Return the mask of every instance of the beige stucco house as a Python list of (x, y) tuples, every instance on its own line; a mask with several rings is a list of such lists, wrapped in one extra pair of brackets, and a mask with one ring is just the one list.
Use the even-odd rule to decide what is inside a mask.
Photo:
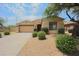
[(17, 24), (17, 31), (20, 32), (33, 32), (33, 31), (35, 28), (39, 30), (42, 28), (40, 27), (46, 27), (50, 30), (48, 31), (53, 31), (59, 29), (59, 28), (63, 28), (64, 26), (63, 18), (57, 17), (55, 18), (47, 18), (39, 19), (32, 21), (24, 21)]
[(74, 28), (74, 27), (77, 23), (76, 22), (68, 21), (64, 21), (64, 25), (65, 31), (67, 31)]

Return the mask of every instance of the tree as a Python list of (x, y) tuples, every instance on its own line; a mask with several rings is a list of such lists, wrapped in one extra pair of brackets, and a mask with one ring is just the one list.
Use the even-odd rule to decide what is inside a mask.
[(5, 28), (8, 29), (9, 33), (11, 30), (11, 29), (17, 27), (14, 25), (9, 25)]
[[(63, 10), (66, 11), (66, 15), (70, 18), (70, 22), (71, 21), (78, 23), (78, 25), (76, 27), (75, 25), (74, 27), (75, 32), (74, 30), (72, 34), (74, 36), (75, 36), (77, 32), (79, 35), (78, 31), (79, 33), (78, 29), (79, 30), (79, 28), (78, 28), (79, 24), (79, 4), (77, 3), (57, 3), (55, 4), (48, 4), (48, 7), (46, 9), (44, 14), (48, 17), (50, 17), (54, 15), (59, 15)], [(70, 16), (69, 13), (73, 14)], [(72, 17), (72, 15), (73, 15), (73, 16)]]
[(5, 22), (3, 18), (1, 16), (0, 18), (0, 25), (3, 29), (4, 26), (3, 25)]
[(0, 19), (0, 31), (3, 31), (4, 30), (4, 26), (3, 25), (5, 22), (3, 18), (1, 16)]
[(1, 16), (0, 18), (0, 25), (3, 25), (5, 22), (3, 18)]
[(60, 3), (56, 4), (49, 4), (45, 11), (45, 15), (49, 16), (47, 17), (54, 15), (59, 15), (64, 9), (66, 11), (66, 15), (71, 19), (74, 17), (72, 17), (67, 13), (70, 12), (72, 11), (73, 12), (71, 13), (75, 15), (73, 16), (78, 18), (79, 14), (79, 4), (75, 3), (77, 4), (73, 3)]

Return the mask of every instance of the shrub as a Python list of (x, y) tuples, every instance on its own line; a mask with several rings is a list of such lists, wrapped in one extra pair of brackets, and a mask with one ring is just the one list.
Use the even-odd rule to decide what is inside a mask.
[(64, 28), (60, 28), (59, 30), (58, 28), (58, 34), (64, 34), (65, 32)]
[(4, 35), (10, 35), (10, 32), (4, 32)]
[(34, 30), (35, 31), (37, 31), (36, 27)]
[(2, 38), (2, 34), (0, 32), (0, 38)]
[(56, 45), (58, 49), (65, 53), (66, 53), (70, 54), (74, 52), (76, 48), (76, 42), (73, 37), (72, 37), (68, 35), (63, 35), (61, 34), (57, 36)]
[(41, 41), (42, 40), (46, 39), (45, 35), (46, 35), (44, 31), (39, 31), (38, 33), (38, 37)]
[(42, 27), (42, 31), (44, 31), (47, 35), (49, 31), (48, 28), (44, 27), (43, 29)]
[(32, 33), (33, 38), (34, 37), (37, 37), (37, 32), (36, 31)]
[(75, 25), (73, 29), (72, 36), (77, 37), (78, 36), (79, 38), (79, 24), (77, 25)]
[(68, 30), (69, 33), (72, 33), (73, 31), (73, 29)]

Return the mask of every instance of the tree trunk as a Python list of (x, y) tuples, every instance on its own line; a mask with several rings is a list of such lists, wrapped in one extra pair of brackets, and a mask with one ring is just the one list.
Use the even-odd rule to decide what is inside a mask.
[(42, 27), (43, 19), (41, 19), (41, 29), (42, 31)]
[(66, 10), (66, 14), (70, 19), (71, 20), (72, 20), (71, 16), (68, 14), (68, 10)]

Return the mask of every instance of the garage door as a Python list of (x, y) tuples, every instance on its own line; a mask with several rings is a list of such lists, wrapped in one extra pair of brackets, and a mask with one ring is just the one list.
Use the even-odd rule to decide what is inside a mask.
[(34, 26), (32, 25), (22, 25), (20, 26), (19, 27), (19, 32), (33, 32), (33, 30)]

